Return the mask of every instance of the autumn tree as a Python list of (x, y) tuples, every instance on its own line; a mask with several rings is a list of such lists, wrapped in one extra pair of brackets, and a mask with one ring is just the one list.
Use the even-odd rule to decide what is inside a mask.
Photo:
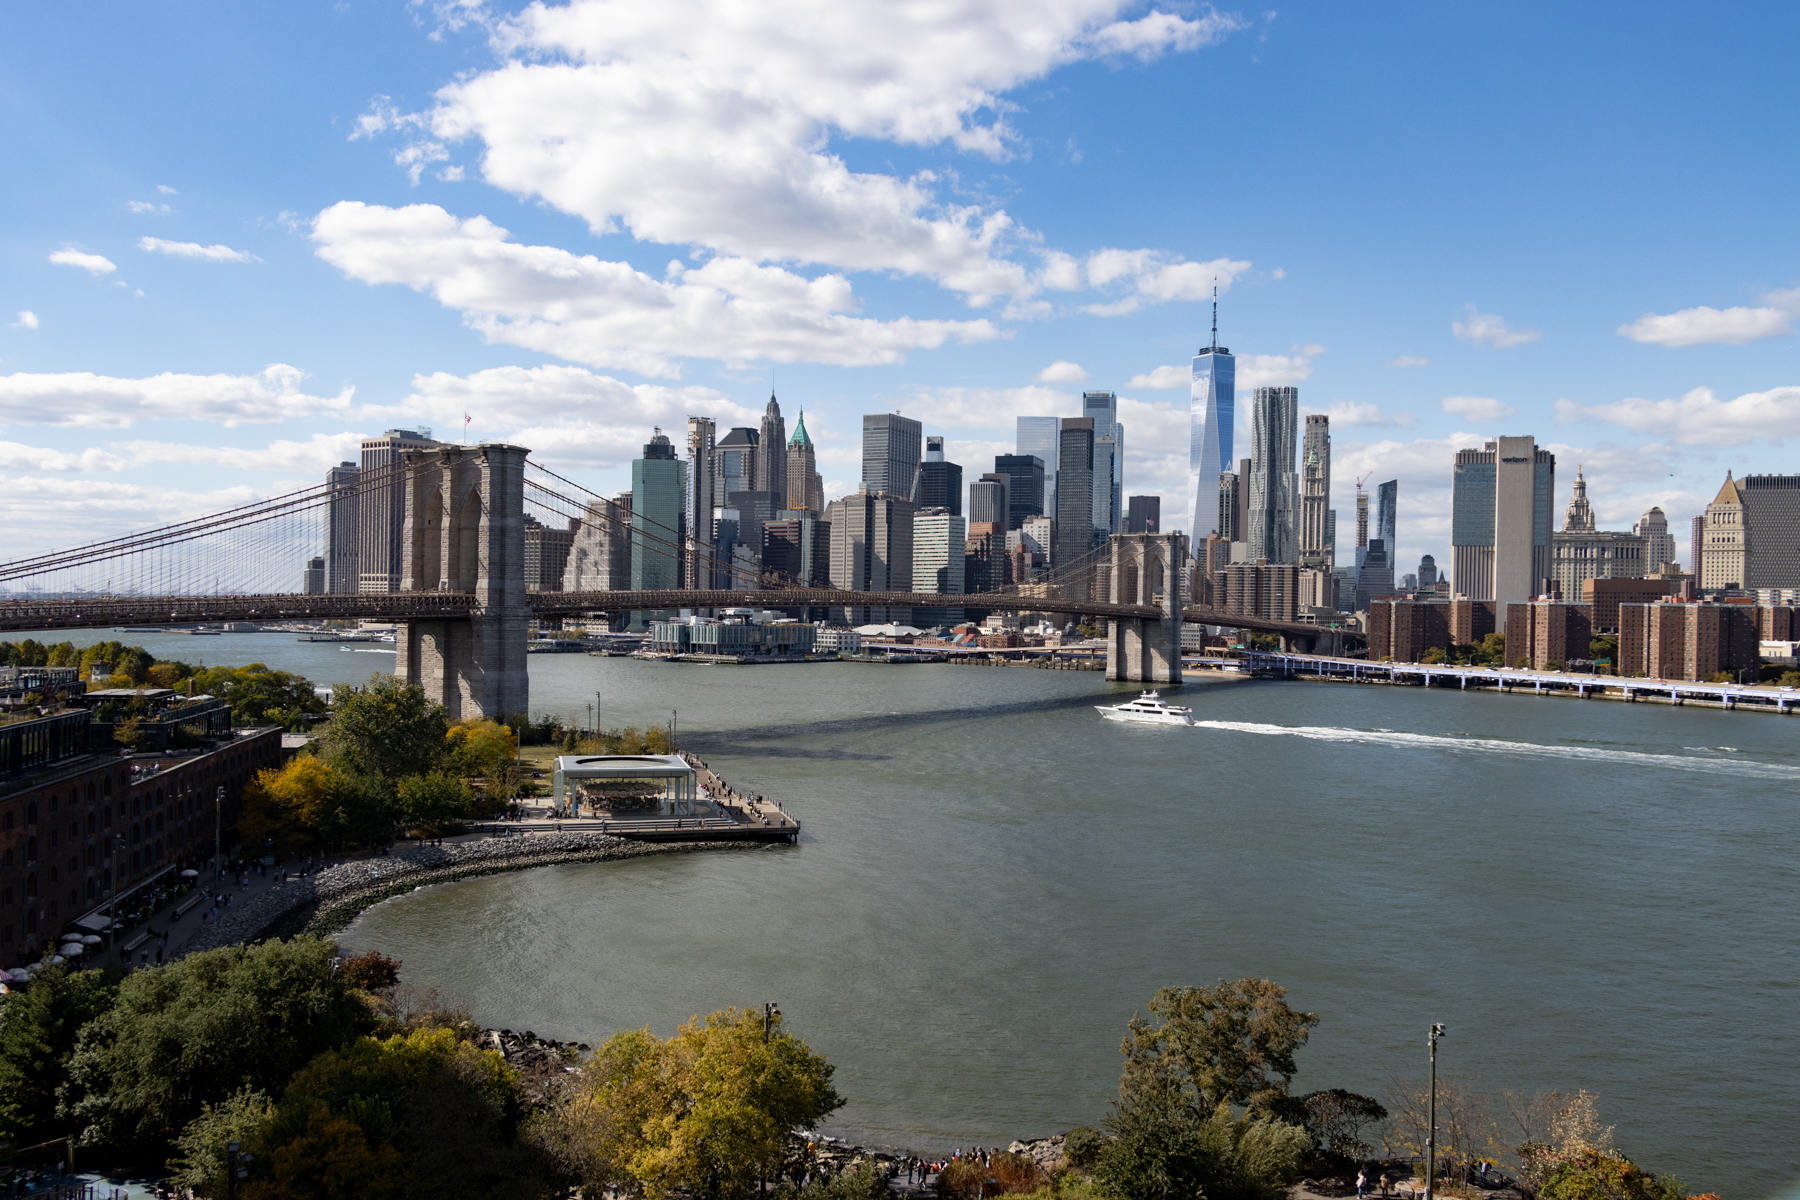
[(473, 795), (465, 781), (443, 774), (411, 776), (398, 782), (396, 790), (396, 801), (399, 812), (406, 820), (422, 826), (433, 827), (470, 816), (473, 804)]
[(392, 836), (394, 815), (392, 798), (384, 781), (356, 778), (338, 770), (315, 755), (297, 755), (284, 766), (259, 771), (245, 791), (243, 814), (239, 822), (239, 834), (252, 845), (270, 841), (285, 848), (311, 844), (333, 844), (349, 841), (367, 844), (386, 841)]
[(504, 765), (517, 758), (519, 741), (511, 728), (490, 719), (483, 718), (464, 721), (450, 727), (446, 735), (446, 768), (458, 776), (492, 776)]
[(810, 1127), (845, 1103), (832, 1086), (833, 1067), (782, 1028), (778, 1015), (767, 1028), (763, 1013), (731, 1009), (690, 1020), (666, 1041), (645, 1030), (616, 1034), (585, 1065), (573, 1093), (538, 1125), (537, 1134), (591, 1193), (618, 1186), (658, 1199), (681, 1191), (733, 1200), (753, 1194), (763, 1181), (775, 1178), (791, 1147), (791, 1130)]
[(1288, 1084), (1297, 1069), (1294, 1057), (1320, 1019), (1314, 1013), (1293, 1011), (1284, 1000), (1285, 989), (1266, 979), (1246, 978), (1209, 987), (1169, 987), (1159, 990), (1148, 1005), (1152, 1020), (1133, 1016), (1121, 1049), (1127, 1060), (1121, 1088), (1130, 1088), (1137, 1073), (1150, 1079), (1172, 1068), (1195, 1093), (1199, 1107), (1208, 1113), (1222, 1103), (1266, 1110), (1287, 1094)]

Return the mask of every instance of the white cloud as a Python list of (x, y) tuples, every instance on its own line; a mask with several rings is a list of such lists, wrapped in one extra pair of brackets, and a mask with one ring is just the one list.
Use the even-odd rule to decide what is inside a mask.
[(1039, 371), (1035, 377), (1036, 381), (1042, 383), (1084, 383), (1091, 379), (1091, 375), (1077, 363), (1059, 360)]
[(1007, 388), (975, 388), (949, 386), (920, 389), (904, 398), (894, 409), (929, 426), (946, 429), (1014, 431), (1016, 417), (1023, 415), (1051, 415), (1066, 416), (1079, 411), (1079, 399), (1065, 392), (1038, 386)]
[[(757, 424), (762, 411), (731, 402), (713, 388), (698, 386), (633, 385), (577, 367), (549, 365), (532, 368), (509, 366), (458, 376), (441, 372), (413, 377), (411, 393), (396, 405), (363, 407), (355, 413), (359, 418), (383, 422), (420, 419), (442, 430), (462, 430), (464, 414), (471, 416), (470, 440), (500, 439), (531, 448), (534, 461), (603, 468), (619, 466), (638, 456), (657, 425), (677, 441), (687, 414), (714, 416), (721, 427)], [(809, 426), (817, 419), (809, 412)]]
[[(247, 485), (204, 492), (187, 492), (175, 488), (137, 485), (88, 477), (63, 477), (22, 474), (0, 477), (0, 522), (10, 531), (9, 554), (20, 556), (43, 552), (55, 547), (86, 544), (96, 539), (230, 509), (267, 496)], [(297, 573), (288, 561), (260, 564), (283, 574)], [(105, 584), (104, 576), (87, 581), (95, 587)]]
[(1312, 358), (1325, 352), (1325, 346), (1307, 345), (1290, 355), (1239, 355), (1236, 360), (1236, 389), (1248, 396), (1254, 388), (1266, 386), (1297, 386), (1312, 375)]
[(174, 195), (178, 194), (176, 189), (167, 185), (160, 184), (156, 186), (159, 193), (167, 195)]
[(172, 210), (168, 204), (159, 204), (148, 202), (132, 200), (127, 202), (129, 211), (135, 214), (150, 215), (168, 215)]
[(118, 471), (127, 464), (121, 457), (95, 447), (76, 453), (31, 446), (8, 441), (0, 441), (0, 470), (56, 471), (60, 472), (83, 471)]
[(1250, 269), (1251, 262), (1220, 259), (1204, 262), (1190, 262), (1160, 251), (1104, 249), (1091, 254), (1082, 266), (1087, 283), (1096, 289), (1118, 291), (1117, 283), (1129, 290), (1118, 300), (1084, 306), (1087, 312), (1105, 317), (1133, 313), (1148, 303), (1203, 300), (1211, 296), (1215, 287), (1225, 293), (1236, 279)]
[(117, 269), (115, 264), (103, 256), (65, 248), (51, 253), (47, 258), (51, 263), (78, 267), (98, 276), (113, 272)]
[(259, 257), (248, 252), (236, 250), (221, 244), (207, 246), (192, 242), (179, 242), (146, 236), (139, 239), (138, 246), (142, 251), (215, 262), (230, 262), (249, 263), (262, 261)]
[[(1066, 0), (1040, 5), (974, 0), (948, 7), (894, 5), (876, 0), (795, 0), (790, 4), (726, 6), (691, 0), (645, 5), (612, 0), (577, 0), (565, 5), (532, 4), (517, 16), (489, 26), (503, 64), (448, 84), (427, 113), (402, 114), (384, 96), (358, 122), (353, 138), (394, 132), (409, 140), (396, 157), (410, 175), (447, 156), (446, 146), (471, 138), (481, 142), (480, 170), (488, 183), (578, 215), (598, 234), (623, 228), (642, 241), (709, 248), (723, 256), (761, 263), (810, 263), (851, 270), (892, 271), (934, 280), (980, 304), (1061, 286), (1049, 264), (1040, 275), (1010, 255), (1041, 252), (1036, 237), (998, 207), (950, 202), (941, 175), (928, 169), (907, 175), (854, 171), (830, 147), (832, 139), (871, 139), (918, 147), (941, 145), (1002, 159), (1023, 143), (1007, 122), (1006, 92), (1072, 62), (1191, 52), (1242, 27), (1238, 18), (1203, 9), (1193, 18), (1155, 11), (1133, 20), (1120, 19), (1131, 0)], [(1163, 254), (1128, 301), (1133, 304), (1197, 295), (1197, 266), (1210, 278), (1215, 264), (1187, 264)], [(448, 9), (467, 20), (467, 3)]]
[(674, 260), (660, 281), (623, 263), (510, 241), (507, 232), (481, 216), (461, 221), (434, 204), (392, 208), (343, 201), (319, 213), (312, 232), (321, 257), (366, 284), (399, 283), (432, 294), (492, 342), (508, 343), (596, 366), (620, 367), (649, 375), (678, 375), (677, 356), (703, 356), (741, 364), (755, 359), (854, 365), (901, 362), (911, 350), (999, 337), (991, 323), (901, 319), (886, 322), (846, 315), (859, 307), (848, 280), (834, 273), (813, 279), (735, 258), (715, 258), (694, 269)]
[(1190, 368), (1177, 366), (1159, 366), (1150, 372), (1136, 375), (1127, 381), (1126, 387), (1162, 390), (1192, 386), (1192, 374)]
[(315, 397), (299, 390), (306, 373), (288, 365), (275, 364), (256, 375), (188, 375), (168, 373), (137, 380), (84, 373), (0, 375), (0, 426), (33, 424), (85, 428), (122, 428), (147, 420), (213, 420), (231, 427), (241, 423), (267, 423), (287, 418), (343, 414), (350, 406), (354, 389), (346, 387), (335, 397)]
[(1422, 368), (1429, 365), (1429, 360), (1425, 357), (1413, 355), (1402, 355), (1389, 360), (1387, 366), (1394, 368)]
[(1514, 415), (1518, 410), (1496, 399), (1470, 396), (1452, 396), (1439, 401), (1444, 412), (1459, 416), (1471, 422), (1486, 423), (1501, 421)]
[(1723, 310), (1702, 306), (1664, 315), (1646, 313), (1637, 320), (1618, 328), (1617, 333), (1638, 342), (1673, 347), (1707, 344), (1739, 345), (1766, 338), (1785, 335), (1791, 331), (1793, 317), (1800, 312), (1800, 288), (1764, 295), (1765, 307), (1738, 306)]
[(111, 443), (110, 448), (132, 466), (163, 464), (186, 464), (227, 467), (239, 470), (318, 476), (341, 461), (358, 459), (363, 432), (342, 432), (333, 434), (319, 433), (305, 441), (279, 440), (260, 448), (221, 448), (215, 445), (201, 445), (154, 441), (124, 441)]
[(1527, 329), (1509, 330), (1503, 318), (1497, 315), (1480, 313), (1472, 303), (1467, 308), (1467, 321), (1453, 321), (1452, 330), (1457, 338), (1479, 345), (1486, 343), (1497, 349), (1508, 348), (1537, 341), (1542, 337), (1540, 331)]
[(1416, 420), (1410, 412), (1392, 414), (1384, 413), (1378, 405), (1362, 402), (1342, 401), (1322, 409), (1302, 406), (1302, 414), (1322, 414), (1328, 416), (1333, 427), (1365, 426), (1370, 427), (1410, 427)]
[(1648, 400), (1634, 397), (1611, 404), (1586, 406), (1565, 399), (1557, 401), (1556, 408), (1559, 422), (1596, 420), (1666, 437), (1681, 446), (1736, 446), (1764, 440), (1780, 444), (1800, 427), (1800, 386), (1781, 386), (1761, 392), (1747, 393), (1730, 400), (1720, 400), (1710, 388), (1695, 388), (1678, 399)]
[(18, 319), (13, 323), (13, 327), (34, 330), (39, 329), (40, 325), (39, 319), (34, 312), (27, 310), (21, 310), (18, 314)]

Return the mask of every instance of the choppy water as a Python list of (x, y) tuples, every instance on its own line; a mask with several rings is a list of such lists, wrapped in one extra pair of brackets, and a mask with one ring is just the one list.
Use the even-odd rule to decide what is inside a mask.
[[(590, 1042), (637, 1025), (667, 1033), (689, 1014), (770, 1000), (832, 1062), (848, 1098), (837, 1132), (922, 1149), (1048, 1133), (1101, 1117), (1116, 1080), (1123, 1023), (1158, 987), (1259, 974), (1288, 985), (1291, 1002), (1322, 1015), (1295, 1085), (1384, 1093), (1394, 1075), (1423, 1072), (1426, 1025), (1449, 1024), (1439, 1064), (1493, 1089), (1592, 1088), (1629, 1154), (1732, 1198), (1800, 1193), (1800, 1038), (1796, 1038), (1800, 724), (1764, 715), (1602, 702), (1271, 682), (1197, 684), (1183, 691), (1202, 723), (1193, 730), (1103, 723), (1090, 706), (1112, 690), (1093, 674), (949, 667), (704, 667), (543, 655), (531, 660), (534, 708), (584, 718), (597, 690), (607, 725), (679, 718), (683, 741), (740, 786), (781, 798), (806, 824), (799, 848), (554, 868), (427, 889), (367, 912), (343, 940), (400, 955), (408, 978), (465, 999), (482, 1021)], [(370, 660), (255, 634), (203, 639), (209, 661), (265, 660), (331, 682), (366, 677)]]

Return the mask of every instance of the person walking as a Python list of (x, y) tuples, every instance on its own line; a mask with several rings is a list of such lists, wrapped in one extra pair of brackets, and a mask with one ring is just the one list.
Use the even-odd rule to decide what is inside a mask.
[(1390, 1181), (1390, 1177), (1388, 1172), (1384, 1170), (1380, 1175), (1378, 1181), (1382, 1197), (1387, 1197), (1389, 1193)]
[(1359, 1200), (1361, 1200), (1365, 1197), (1367, 1184), (1367, 1176), (1365, 1170), (1360, 1169), (1356, 1179), (1356, 1187)]

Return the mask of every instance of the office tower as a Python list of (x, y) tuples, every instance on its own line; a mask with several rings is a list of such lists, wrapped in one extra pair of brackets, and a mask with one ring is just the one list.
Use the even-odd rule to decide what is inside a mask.
[(1800, 587), (1800, 475), (1747, 475), (1738, 482), (1743, 501), (1746, 539), (1743, 587), (1747, 589), (1789, 589)]
[(788, 506), (787, 458), (786, 452), (787, 440), (785, 425), (776, 397), (772, 392), (760, 424), (758, 447), (756, 489), (772, 493), (778, 498), (777, 508), (784, 509)]
[(1307, 415), (1305, 422), (1301, 459), (1299, 517), (1297, 548), (1301, 565), (1330, 573), (1335, 557), (1329, 508), (1330, 486), (1330, 442), (1329, 417), (1325, 415)]
[(713, 488), (715, 503), (722, 504), (725, 496), (732, 492), (757, 490), (759, 485), (760, 432), (748, 427), (734, 427), (715, 445), (714, 460), (715, 478)]
[(1051, 564), (1055, 537), (1055, 523), (1053, 518), (1046, 516), (1027, 518), (1018, 534), (1020, 543), (1028, 553), (1040, 559), (1042, 564)]
[[(914, 505), (872, 490), (864, 490), (827, 504), (830, 546), (829, 577), (831, 588), (848, 591), (905, 591), (911, 586)], [(849, 606), (833, 613), (851, 625), (889, 622), (910, 623), (912, 615), (909, 608), (873, 606)]]
[(1429, 590), (1436, 586), (1438, 574), (1434, 556), (1427, 554), (1421, 557), (1417, 576), (1419, 589)]
[(1011, 581), (1011, 559), (1007, 545), (1009, 535), (1003, 523), (970, 521), (964, 549), (964, 594), (970, 594), (999, 591)]
[(740, 540), (740, 525), (738, 509), (723, 505), (714, 509), (712, 520), (714, 551), (710, 588), (735, 588), (734, 564), (737, 560)]
[[(962, 595), (965, 589), (964, 563), (967, 528), (964, 518), (941, 508), (917, 511), (913, 519), (911, 591)], [(931, 626), (960, 622), (963, 615), (961, 607), (915, 608), (913, 618), (916, 624)]]
[(1125, 533), (1152, 533), (1161, 532), (1160, 511), (1160, 496), (1129, 496), (1127, 506)]
[(1704, 571), (1699, 577), (1699, 586), (1704, 590), (1744, 588), (1747, 571), (1745, 506), (1740, 490), (1728, 469), (1727, 477), (1714, 501), (1708, 505), (1705, 514), (1704, 553)]
[(1046, 461), (1035, 454), (1021, 453), (995, 456), (995, 472), (1009, 477), (1007, 527), (1009, 531), (1022, 528), (1024, 521), (1030, 517), (1044, 515), (1046, 495)]
[(944, 456), (942, 436), (927, 437), (924, 460), (920, 468), (917, 504), (920, 509), (941, 508), (957, 515), (962, 514), (962, 469), (960, 465), (948, 462)]
[(998, 472), (989, 472), (970, 485), (968, 520), (972, 523), (995, 523), (1005, 530), (1010, 508), (1008, 494), (1011, 480), (1009, 476)]
[(1664, 564), (1677, 562), (1676, 543), (1669, 531), (1667, 519), (1661, 507), (1651, 507), (1633, 527), (1633, 532), (1646, 540), (1646, 574), (1653, 572)]
[(315, 556), (306, 560), (306, 565), (303, 575), (303, 593), (310, 595), (326, 593), (326, 558), (322, 556)]
[(695, 587), (709, 587), (713, 569), (713, 509), (718, 506), (716, 454), (716, 423), (712, 418), (691, 416), (687, 419), (688, 491), (685, 510), (688, 545), (688, 565), (685, 578)]
[(1087, 571), (1075, 569), (1092, 548), (1093, 532), (1092, 512), (1093, 466), (1093, 419), (1084, 418), (1062, 418), (1059, 434), (1061, 456), (1058, 469), (1056, 522), (1052, 552), (1052, 566), (1072, 573), (1058, 581), (1071, 589), (1069, 594), (1075, 599), (1087, 599)]
[(1201, 349), (1193, 360), (1190, 399), (1190, 462), (1187, 505), (1190, 545), (1199, 546), (1207, 533), (1216, 531), (1215, 500), (1219, 473), (1228, 470), (1233, 459), (1235, 360), (1229, 351), (1217, 344), (1217, 299), (1215, 290), (1211, 347)]
[(1083, 415), (1095, 420), (1094, 529), (1111, 534), (1122, 531), (1124, 431), (1117, 418), (1117, 399), (1115, 393), (1109, 392), (1083, 392)]
[(558, 529), (545, 526), (528, 513), (523, 520), (525, 586), (527, 591), (561, 591), (566, 567), (580, 523), (578, 519), (569, 519), (565, 528)]
[(363, 440), (361, 444), (361, 470), (357, 495), (358, 543), (358, 592), (366, 594), (383, 594), (398, 591), (403, 570), (402, 549), (407, 492), (401, 456), (405, 451), (429, 449), (439, 445), (425, 432), (391, 429), (379, 437)]
[(1214, 529), (1218, 536), (1228, 543), (1243, 540), (1243, 529), (1241, 520), (1243, 480), (1239, 472), (1225, 471), (1217, 475), (1218, 496)]
[(1390, 562), (1394, 561), (1397, 544), (1397, 480), (1391, 480), (1379, 485), (1377, 490), (1376, 527), (1375, 535), (1382, 539), (1387, 549)]
[(1250, 482), (1252, 470), (1252, 461), (1248, 458), (1238, 460), (1236, 490), (1236, 508), (1234, 518), (1234, 527), (1238, 533), (1234, 541), (1243, 542), (1247, 540), (1249, 523)]
[(910, 503), (915, 500), (917, 479), (922, 459), (922, 427), (920, 422), (894, 414), (868, 414), (863, 417), (863, 447), (862, 488), (868, 492), (885, 494)]
[(803, 509), (822, 515), (824, 508), (822, 479), (817, 469), (815, 449), (804, 423), (804, 409), (798, 413), (795, 430), (788, 443), (787, 458), (788, 508)]
[(1249, 520), (1245, 535), (1247, 559), (1279, 564), (1297, 562), (1295, 531), (1297, 489), (1295, 466), (1298, 406), (1298, 393), (1295, 387), (1260, 387), (1253, 392), (1252, 427), (1252, 463), (1249, 484)]
[[(723, 499), (725, 507), (736, 514), (736, 531), (733, 558), (747, 555), (759, 565), (765, 541), (765, 530), (768, 523), (783, 516), (788, 510), (781, 508), (776, 493), (764, 490), (728, 493)], [(753, 565), (752, 578), (758, 573), (758, 567)]]
[(1394, 591), (1394, 568), (1383, 538), (1371, 538), (1366, 548), (1362, 566), (1357, 570), (1353, 611), (1366, 611), (1372, 599), (1392, 595)]
[(1485, 444), (1483, 450), (1459, 450), (1455, 457), (1452, 504), (1452, 575), (1458, 591), (1473, 600), (1492, 600), (1500, 604), (1528, 602), (1551, 572), (1554, 456), (1527, 437), (1503, 437)]
[(829, 546), (829, 523), (810, 515), (793, 515), (802, 511), (790, 508), (784, 511), (792, 515), (768, 522), (763, 527), (762, 569), (765, 573), (780, 580), (802, 586), (823, 586), (828, 582)]
[[(629, 532), (633, 495), (626, 491), (609, 500), (600, 498), (587, 505), (577, 527), (565, 565), (561, 589), (566, 592), (599, 592), (629, 589), (631, 560)], [(709, 517), (707, 524), (710, 532), (712, 523)], [(701, 586), (711, 586), (710, 581)]]
[(1052, 416), (1023, 416), (1016, 419), (1016, 453), (1020, 456), (1035, 456), (1044, 464), (1045, 474), (1041, 513), (1052, 517), (1056, 511), (1057, 472), (1060, 461), (1060, 419)]
[[(682, 560), (685, 537), (686, 464), (679, 460), (669, 438), (658, 429), (644, 448), (643, 457), (632, 462), (632, 496), (630, 573), (632, 590), (674, 589), (682, 586)], [(633, 616), (633, 628), (642, 625), (638, 613)]]
[(358, 494), (361, 469), (356, 463), (344, 461), (327, 473), (328, 503), (326, 569), (326, 590), (333, 594), (356, 594), (359, 589), (359, 543)]

